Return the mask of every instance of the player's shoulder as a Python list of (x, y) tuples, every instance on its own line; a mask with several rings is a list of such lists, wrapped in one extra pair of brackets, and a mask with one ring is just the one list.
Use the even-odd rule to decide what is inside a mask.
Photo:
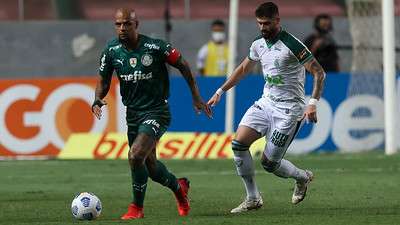
[(292, 34), (287, 31), (282, 29), (280, 33), (279, 34), (279, 40), (283, 42), (288, 48), (292, 50), (295, 48), (295, 49), (299, 48), (304, 47), (304, 44), (297, 38)]
[(258, 44), (256, 43), (262, 42), (263, 38), (263, 36), (261, 35), (256, 36), (252, 41), (251, 44), (253, 45), (254, 44)]
[(106, 50), (110, 51), (118, 49), (122, 47), (122, 45), (118, 38), (114, 38), (110, 40), (106, 43), (105, 50)]
[(303, 64), (313, 58), (313, 55), (303, 43), (293, 35), (286, 31), (282, 30), (279, 36), (279, 38), (283, 43), (293, 54), (298, 60), (301, 64)]
[(157, 50), (161, 50), (159, 49), (165, 48), (166, 45), (168, 45), (167, 42), (161, 39), (157, 38), (153, 38), (146, 35), (140, 34), (140, 38), (142, 38), (142, 42), (144, 47), (147, 48)]
[(253, 39), (253, 40), (250, 45), (250, 48), (256, 51), (260, 50), (265, 46), (263, 46), (264, 44), (262, 43), (265, 43), (264, 39), (262, 35), (260, 35)]

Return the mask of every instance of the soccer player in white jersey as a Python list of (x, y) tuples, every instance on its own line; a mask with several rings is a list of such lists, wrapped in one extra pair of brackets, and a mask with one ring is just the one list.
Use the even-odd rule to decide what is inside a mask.
[[(235, 138), (232, 142), (232, 149), (234, 153), (234, 159), (238, 175), (242, 178), (247, 194), (246, 200), (230, 212), (237, 213), (259, 208), (263, 205), (263, 201), (258, 190), (254, 177), (254, 167), (252, 157), (249, 150), (250, 145), (258, 139), (265, 136), (267, 143), (261, 159), (261, 164), (266, 171), (283, 178), (294, 178), (295, 186), (291, 203), (296, 204), (302, 201), (306, 194), (307, 188), (314, 176), (311, 171), (298, 168), (289, 161), (283, 158), (287, 149), (304, 121), (317, 123), (317, 103), (321, 96), (325, 77), (325, 72), (306, 47), (297, 39), (281, 27), (278, 8), (273, 2), (267, 2), (259, 5), (255, 12), (256, 18), (261, 35), (252, 42), (249, 54), (234, 71), (224, 84), (220, 87), (208, 102), (209, 105), (214, 106), (220, 101), (221, 95), (239, 82), (253, 67), (257, 62), (261, 62), (265, 84), (262, 97), (249, 108), (243, 117), (236, 132)], [(304, 85), (305, 79), (305, 68), (311, 73), (314, 79), (312, 95), (307, 105), (305, 101)]]

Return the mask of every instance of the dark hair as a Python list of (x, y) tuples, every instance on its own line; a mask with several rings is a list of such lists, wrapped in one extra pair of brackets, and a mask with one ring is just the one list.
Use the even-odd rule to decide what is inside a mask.
[(272, 18), (280, 15), (279, 14), (278, 6), (272, 2), (266, 2), (260, 5), (259, 5), (255, 11), (255, 15), (258, 19), (259, 18), (263, 17)]
[(216, 26), (220, 26), (225, 27), (225, 23), (221, 20), (219, 19), (214, 20), (211, 24), (211, 27)]
[(333, 18), (329, 15), (324, 13), (323, 14), (319, 14), (315, 17), (314, 22), (314, 28), (317, 29), (319, 28), (319, 23), (321, 19), (327, 19), (331, 21), (331, 23), (329, 29), (329, 30), (333, 30), (332, 19)]

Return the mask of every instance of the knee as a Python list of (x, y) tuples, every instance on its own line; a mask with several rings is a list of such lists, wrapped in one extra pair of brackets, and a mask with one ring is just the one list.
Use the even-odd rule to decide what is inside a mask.
[(280, 165), (280, 161), (278, 162), (276, 162), (272, 161), (265, 157), (262, 157), (261, 162), (262, 165), (264, 169), (268, 172), (272, 173), (278, 169)]
[(131, 167), (134, 168), (134, 167), (144, 165), (145, 161), (145, 153), (140, 146), (136, 145), (132, 145), (131, 149), (129, 150), (128, 157), (129, 162)]
[(249, 150), (249, 146), (244, 144), (237, 140), (232, 140), (231, 144), (232, 146), (232, 150), (235, 151), (247, 151)]

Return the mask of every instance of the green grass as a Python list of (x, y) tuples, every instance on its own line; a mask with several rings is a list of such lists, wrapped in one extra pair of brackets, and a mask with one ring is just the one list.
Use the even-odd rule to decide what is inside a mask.
[[(58, 161), (0, 161), (0, 224), (7, 224), (111, 224), (199, 224), (203, 225), (216, 224), (308, 224), (342, 224), (400, 224), (400, 155), (387, 157), (379, 153), (369, 153), (367, 154), (345, 155), (338, 154), (312, 155), (297, 157), (289, 157), (297, 166), (312, 169), (316, 177), (311, 186), (307, 198), (301, 204), (293, 206), (290, 202), (294, 181), (278, 178), (263, 171), (257, 160), (257, 182), (264, 198), (265, 206), (259, 210), (239, 215), (230, 215), (229, 210), (239, 204), (244, 196), (244, 190), (241, 180), (235, 174), (232, 160), (202, 161), (165, 161), (166, 165), (178, 176), (187, 176), (191, 181), (191, 196), (192, 211), (188, 217), (178, 217), (173, 196), (170, 191), (150, 180), (145, 203), (145, 219), (133, 221), (119, 221), (120, 214), (124, 213), (131, 198), (130, 176), (127, 161)], [(86, 222), (73, 219), (70, 210), (70, 204), (75, 194), (84, 191), (95, 192), (103, 202), (103, 213), (98, 220)]]

